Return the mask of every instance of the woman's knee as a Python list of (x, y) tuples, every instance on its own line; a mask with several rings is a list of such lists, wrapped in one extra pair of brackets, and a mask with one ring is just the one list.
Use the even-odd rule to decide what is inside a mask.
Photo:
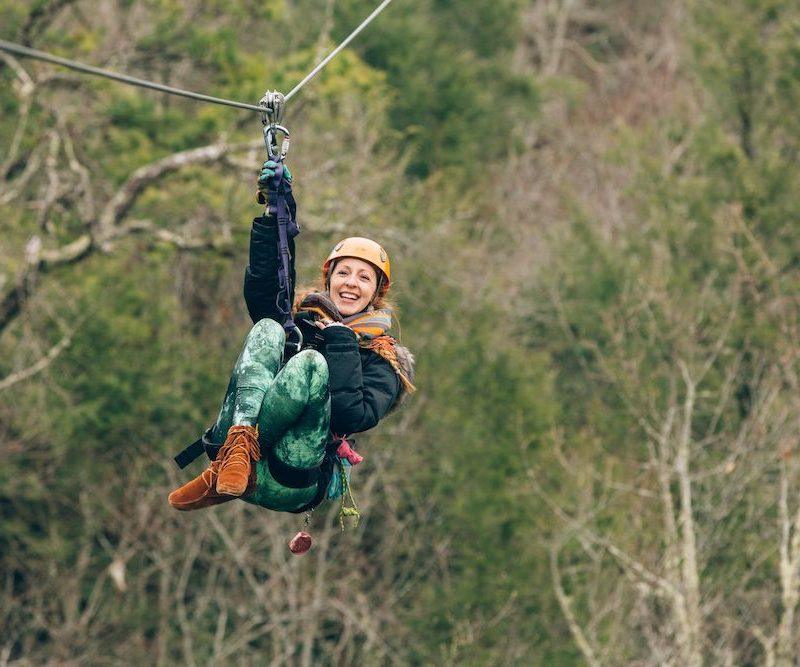
[(262, 344), (276, 344), (282, 347), (285, 343), (285, 332), (282, 326), (276, 321), (269, 318), (263, 318), (254, 324), (247, 336), (246, 345), (250, 346), (252, 345), (259, 346)]
[(324, 356), (316, 350), (306, 349), (293, 356), (287, 363), (287, 367), (291, 364), (301, 373), (306, 376), (312, 393), (322, 393), (327, 391), (329, 378), (329, 371), (327, 363)]
[(236, 373), (238, 377), (244, 372), (251, 373), (260, 368), (273, 375), (278, 371), (283, 354), (285, 338), (285, 334), (282, 326), (273, 320), (265, 318), (257, 322), (251, 329), (247, 336), (242, 352), (237, 363)]

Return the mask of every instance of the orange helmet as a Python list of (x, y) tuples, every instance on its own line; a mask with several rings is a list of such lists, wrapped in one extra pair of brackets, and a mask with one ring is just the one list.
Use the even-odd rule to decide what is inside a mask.
[(378, 285), (377, 296), (383, 296), (388, 292), (391, 278), (390, 261), (387, 253), (377, 242), (363, 237), (349, 237), (337, 243), (322, 266), (322, 275), (325, 286), (329, 286), (329, 273), (331, 265), (338, 259), (346, 257), (352, 257), (366, 261), (374, 266), (378, 274)]

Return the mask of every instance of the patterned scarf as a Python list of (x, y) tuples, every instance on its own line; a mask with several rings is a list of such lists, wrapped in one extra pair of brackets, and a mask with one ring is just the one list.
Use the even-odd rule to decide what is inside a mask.
[(352, 329), (359, 335), (359, 339), (372, 339), (386, 334), (392, 323), (392, 313), (391, 309), (374, 309), (374, 308), (343, 318), (342, 322)]

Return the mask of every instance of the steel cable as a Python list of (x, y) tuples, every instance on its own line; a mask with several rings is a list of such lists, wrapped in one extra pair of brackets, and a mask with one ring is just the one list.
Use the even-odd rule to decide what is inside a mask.
[(213, 103), (252, 110), (261, 112), (262, 108), (258, 106), (206, 95), (153, 82), (91, 66), (3, 40), (0, 40), (0, 49), (18, 55), (56, 64), (85, 73), (100, 76), (124, 83), (160, 91), (170, 94)]
[[(0, 39), (0, 49), (13, 54), (59, 65), (84, 73), (107, 78), (115, 81), (201, 101), (261, 112), (265, 109), (260, 106), (207, 95), (165, 85), (99, 68)], [(385, 0), (368, 16), (327, 56), (284, 97), (287, 101), (293, 96), (320, 71), (368, 25), (379, 15), (392, 0)]]
[(302, 80), (285, 96), (286, 102), (293, 96), (322, 69), (368, 25), (379, 15), (392, 0), (384, 0), (369, 16), (365, 18), (359, 26), (325, 58)]

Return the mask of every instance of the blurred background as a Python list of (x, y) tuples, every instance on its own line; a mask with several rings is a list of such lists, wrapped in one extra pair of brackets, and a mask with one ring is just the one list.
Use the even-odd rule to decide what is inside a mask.
[[(285, 547), (303, 519), (236, 503), (185, 515), (168, 508), (166, 494), (207, 465), (200, 460), (181, 474), (170, 458), (213, 421), (249, 323), (241, 293), (258, 168), (265, 157), (258, 114), (157, 94), (0, 53), (0, 628), (0, 665), (792, 665), (800, 649), (800, 419), (798, 287), (800, 283), (800, 5), (789, 0), (458, 0), (398, 0), (286, 107), (299, 216), (298, 275), (311, 283), (331, 246), (344, 235), (374, 236), (391, 253), (402, 342), (417, 354), (419, 392), (401, 410), (358, 441), (366, 460), (353, 474), (354, 490), (365, 520), (342, 534), (333, 504), (313, 512), (314, 549), (299, 559)], [(365, 0), (0, 0), (0, 37), (108, 69), (254, 104), (269, 86), (286, 92), (378, 3)]]

